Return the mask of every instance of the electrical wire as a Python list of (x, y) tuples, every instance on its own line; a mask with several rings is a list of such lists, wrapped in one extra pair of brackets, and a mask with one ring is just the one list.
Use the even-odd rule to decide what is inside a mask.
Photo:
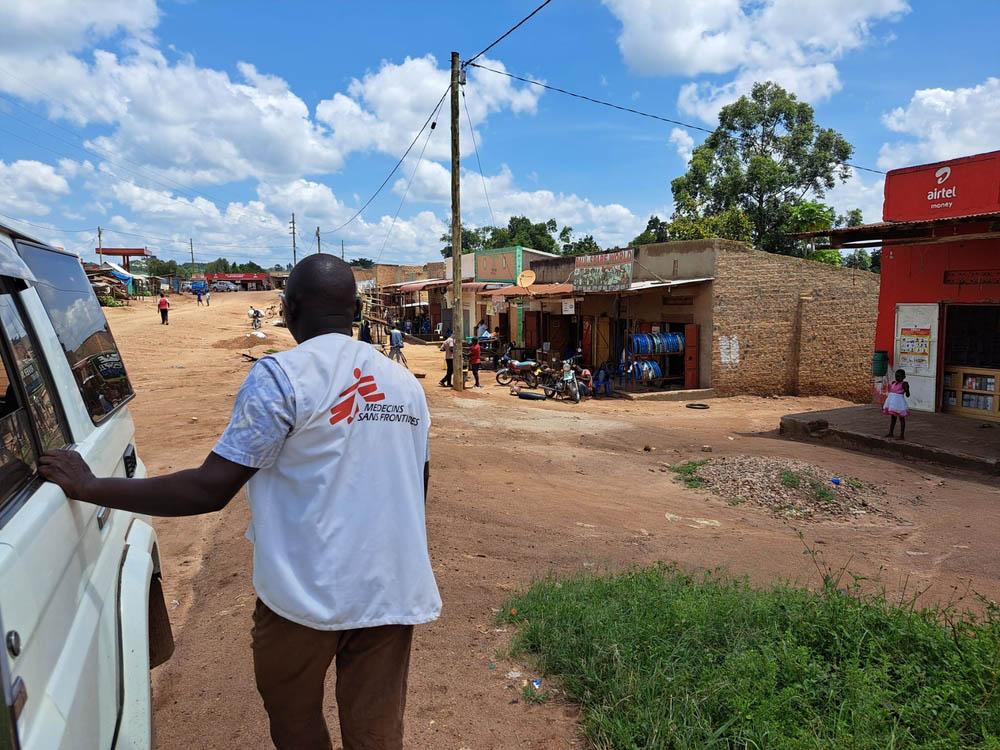
[(529, 14), (523, 18), (499, 37), (492, 42), (481, 51), (466, 61), (462, 65), (463, 68), (473, 63), (477, 59), (484, 55), (514, 32), (549, 4), (552, 0), (545, 0)]
[(485, 199), (491, 216), (492, 226), (497, 226), (496, 221), (488, 193), (486, 180), (483, 169), (474, 129), (466, 98), (464, 88), (462, 91), (462, 99), (466, 113), (470, 129), (471, 137), (475, 150), (479, 170), (482, 182)]
[[(451, 88), (450, 82), (446, 89), (419, 131), (418, 131), (404, 153), (396, 163), (378, 188), (358, 211), (345, 222), (334, 229), (324, 232), (320, 235), (334, 234), (338, 232), (358, 218), (379, 194), (395, 173), (408, 155), (428, 124), (431, 123), (435, 115)], [(434, 123), (431, 128), (433, 131), (435, 123)]]
[(93, 231), (94, 227), (87, 227), (76, 229), (62, 228), (43, 225), (20, 219), (2, 214), (0, 214), (0, 218), (22, 224), (50, 231), (71, 234), (83, 232), (89, 232)]
[[(715, 131), (704, 127), (646, 112), (574, 92), (539, 81), (469, 61), (469, 65), (495, 74), (504, 76), (528, 84), (536, 86), (572, 97), (618, 110), (675, 125), (692, 130), (710, 134)], [(863, 171), (884, 175), (884, 171), (844, 162), (845, 165)]]
[[(388, 242), (390, 236), (394, 228), (411, 186), (421, 163), (429, 141), (435, 129), (431, 128), (428, 132), (422, 148), (394, 216), (375, 261), (376, 263), (380, 260)], [(436, 117), (443, 101), (443, 98), (438, 104), (438, 109), (433, 113), (433, 117)]]

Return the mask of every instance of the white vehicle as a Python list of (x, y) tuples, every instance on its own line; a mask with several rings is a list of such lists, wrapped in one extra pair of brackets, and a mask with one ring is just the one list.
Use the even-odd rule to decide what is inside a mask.
[(100, 476), (143, 477), (146, 471), (134, 448), (134, 425), (127, 406), (134, 393), (113, 337), (79, 259), (0, 225), (0, 633), (0, 683), (5, 705), (0, 708), (0, 750), (147, 749), (152, 745), (150, 668), (168, 660), (174, 647), (161, 585), (157, 538), (148, 518), (68, 499), (56, 485), (42, 481), (36, 470), (40, 452), (72, 445)]
[(222, 292), (229, 292), (240, 291), (240, 287), (233, 282), (221, 280), (217, 280), (212, 283), (211, 287), (213, 291)]

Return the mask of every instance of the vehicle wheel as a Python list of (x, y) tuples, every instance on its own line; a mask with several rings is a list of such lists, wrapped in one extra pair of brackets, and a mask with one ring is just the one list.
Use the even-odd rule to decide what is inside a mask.
[(552, 398), (556, 395), (555, 389), (550, 386), (543, 385), (542, 388), (545, 398), (548, 399)]
[(580, 403), (581, 399), (581, 395), (580, 390), (578, 385), (574, 384), (570, 390), (570, 396), (574, 403)]
[(496, 380), (498, 384), (502, 386), (506, 386), (510, 385), (513, 380), (513, 378), (509, 370), (505, 369), (502, 369), (496, 372)]
[(528, 388), (536, 388), (538, 384), (537, 377), (532, 373), (526, 373), (524, 376), (524, 382)]

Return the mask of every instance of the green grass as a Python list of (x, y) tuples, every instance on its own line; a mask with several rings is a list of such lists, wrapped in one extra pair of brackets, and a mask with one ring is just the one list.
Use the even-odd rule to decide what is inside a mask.
[(707, 458), (702, 460), (690, 460), (686, 462), (672, 466), (671, 470), (676, 473), (683, 483), (689, 488), (695, 489), (703, 487), (704, 483), (703, 479), (697, 476), (697, 470), (702, 466), (709, 462)]
[(783, 470), (780, 476), (780, 481), (783, 486), (794, 489), (801, 487), (802, 480), (798, 473), (790, 470)]
[(582, 575), (569, 580), (543, 579), (508, 603), (500, 619), (519, 625), (513, 645), (516, 653), (528, 655), (549, 675), (557, 676), (568, 696), (583, 706), (583, 729), (597, 749), (630, 750), (717, 748), (877, 750), (911, 748), (1000, 748), (1000, 616), (993, 604), (979, 620), (951, 612), (893, 605), (880, 597), (842, 592), (830, 579), (819, 593), (783, 586), (758, 591), (745, 583), (714, 576), (692, 577), (663, 566), (612, 576)]
[(822, 482), (817, 480), (810, 481), (810, 486), (813, 491), (815, 497), (819, 502), (830, 503), (835, 501), (836, 497), (831, 489)]

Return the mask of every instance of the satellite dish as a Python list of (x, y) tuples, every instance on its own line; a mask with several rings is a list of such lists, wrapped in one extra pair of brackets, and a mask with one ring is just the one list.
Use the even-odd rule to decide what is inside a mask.
[(526, 270), (521, 272), (517, 278), (516, 286), (523, 288), (527, 288), (534, 284), (536, 280), (536, 273), (530, 270)]

